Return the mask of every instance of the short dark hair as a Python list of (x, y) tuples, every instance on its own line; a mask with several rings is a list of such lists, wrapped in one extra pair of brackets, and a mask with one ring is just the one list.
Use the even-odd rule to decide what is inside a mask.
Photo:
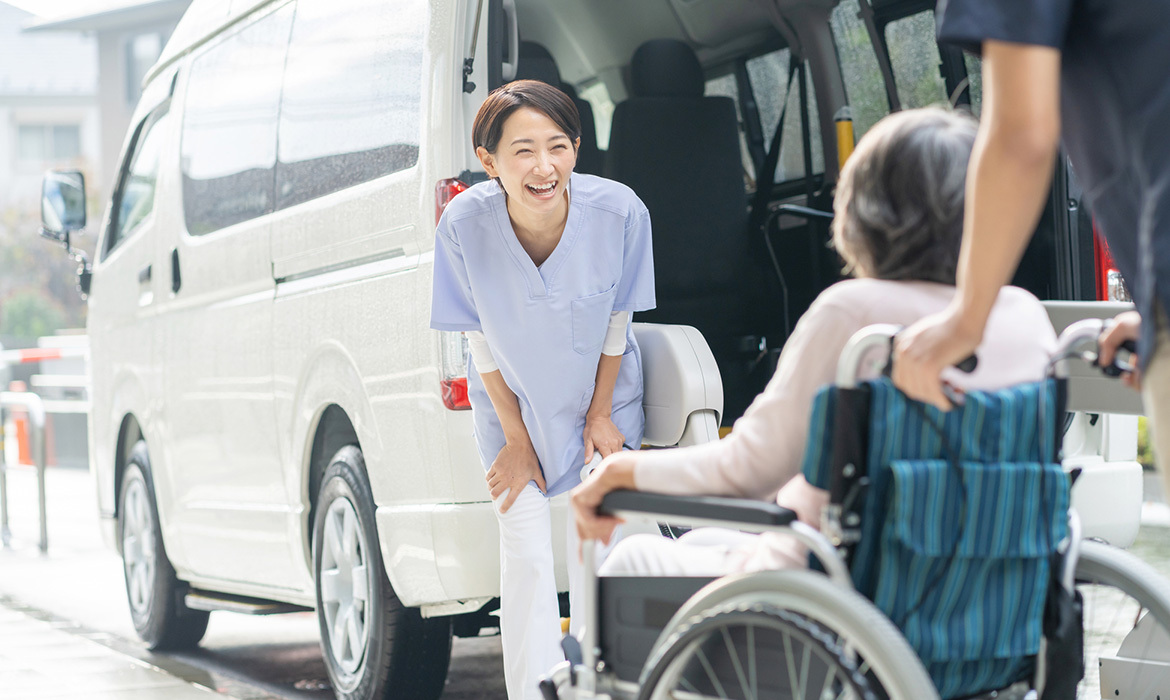
[(518, 80), (500, 86), (491, 92), (480, 107), (473, 124), (472, 137), (474, 148), (482, 147), (490, 153), (496, 153), (505, 123), (511, 114), (522, 107), (532, 108), (548, 117), (560, 128), (575, 146), (582, 133), (579, 113), (575, 104), (564, 92), (543, 82), (532, 80)]
[(846, 261), (847, 271), (855, 269), (866, 276), (891, 280), (920, 280), (954, 285), (962, 235), (966, 172), (978, 125), (970, 115), (938, 107), (900, 111), (883, 118), (863, 136), (841, 173), (834, 204), (833, 245)]

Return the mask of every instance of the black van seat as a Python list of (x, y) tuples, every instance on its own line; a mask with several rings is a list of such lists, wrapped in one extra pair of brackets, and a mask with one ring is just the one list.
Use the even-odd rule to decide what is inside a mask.
[(636, 50), (630, 65), (632, 96), (615, 107), (606, 159), (608, 176), (630, 186), (648, 206), (652, 220), (658, 308), (638, 315), (637, 321), (693, 325), (702, 332), (716, 357), (724, 383), (726, 419), (739, 416), (758, 389), (747, 379), (756, 355), (752, 317), (762, 313), (750, 300), (746, 273), (748, 250), (746, 231), (748, 204), (741, 161), (736, 110), (731, 97), (704, 96), (704, 78), (695, 52), (686, 44), (669, 38), (647, 41)]
[(516, 79), (529, 79), (541, 81), (561, 89), (573, 100), (579, 112), (582, 129), (581, 141), (575, 171), (588, 174), (602, 174), (602, 155), (597, 144), (595, 120), (590, 103), (580, 98), (572, 86), (562, 81), (555, 60), (545, 47), (537, 43), (529, 41), (520, 41)]

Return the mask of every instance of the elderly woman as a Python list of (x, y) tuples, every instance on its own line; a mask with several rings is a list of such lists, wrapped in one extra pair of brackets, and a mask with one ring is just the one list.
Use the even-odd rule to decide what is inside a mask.
[[(579, 536), (607, 541), (617, 521), (595, 513), (604, 494), (619, 488), (682, 495), (709, 495), (772, 499), (797, 512), (801, 521), (817, 526), (828, 493), (810, 486), (799, 473), (807, 435), (810, 406), (818, 388), (832, 381), (840, 352), (856, 330), (874, 323), (906, 325), (945, 308), (955, 293), (955, 273), (960, 252), (966, 171), (977, 128), (972, 118), (933, 107), (896, 113), (880, 121), (862, 139), (842, 172), (834, 207), (833, 242), (855, 278), (825, 289), (803, 316), (785, 346), (775, 375), (725, 440), (682, 449), (613, 453), (571, 495)], [(756, 535), (712, 528), (694, 530), (676, 541), (648, 535), (633, 536), (617, 544), (600, 571), (604, 575), (708, 575), (805, 565), (807, 554), (794, 539), (778, 534)], [(1006, 287), (1000, 292), (978, 355), (979, 367), (968, 376), (953, 370), (946, 378), (957, 389), (992, 389), (1041, 378), (1056, 337), (1043, 307), (1033, 295), (1019, 288)]]

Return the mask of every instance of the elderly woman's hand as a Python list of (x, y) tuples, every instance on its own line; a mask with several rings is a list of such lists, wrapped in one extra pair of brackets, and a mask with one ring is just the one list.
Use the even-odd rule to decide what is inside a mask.
[(571, 492), (570, 502), (580, 541), (595, 539), (608, 544), (612, 537), (614, 530), (622, 521), (617, 517), (598, 515), (597, 510), (606, 494), (617, 489), (634, 489), (633, 469), (637, 459), (637, 453), (629, 451), (618, 451), (607, 458), (595, 469), (585, 481)]

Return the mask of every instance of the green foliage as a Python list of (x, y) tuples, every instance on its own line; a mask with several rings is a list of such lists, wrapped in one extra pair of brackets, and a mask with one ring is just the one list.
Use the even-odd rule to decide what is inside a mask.
[[(0, 333), (18, 335), (32, 339), (62, 327), (84, 327), (86, 305), (77, 292), (77, 263), (71, 260), (60, 244), (38, 236), (39, 212), (32, 203), (19, 207), (11, 207), (0, 211)], [(75, 237), (74, 245), (93, 251), (93, 235)]]
[(1137, 461), (1142, 465), (1145, 470), (1154, 470), (1154, 452), (1147, 419), (1145, 416), (1140, 416), (1138, 420), (1138, 448)]
[(66, 315), (59, 304), (42, 291), (34, 289), (24, 289), (12, 293), (0, 303), (0, 335), (6, 335), (32, 339), (54, 333), (65, 325)]

